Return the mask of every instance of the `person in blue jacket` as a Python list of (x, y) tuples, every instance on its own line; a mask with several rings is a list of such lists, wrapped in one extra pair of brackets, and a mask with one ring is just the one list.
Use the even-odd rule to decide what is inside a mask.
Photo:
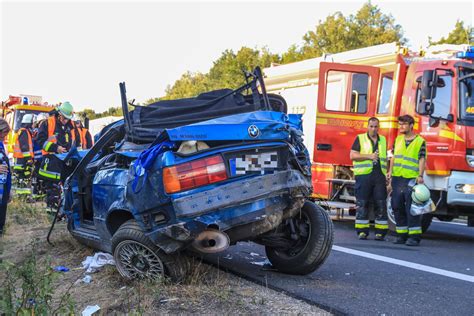
[(8, 125), (7, 121), (0, 117), (0, 238), (3, 236), (6, 219), (7, 203), (9, 202), (11, 185), (11, 175), (9, 159), (4, 146), (3, 141), (8, 134), (10, 130), (10, 126)]

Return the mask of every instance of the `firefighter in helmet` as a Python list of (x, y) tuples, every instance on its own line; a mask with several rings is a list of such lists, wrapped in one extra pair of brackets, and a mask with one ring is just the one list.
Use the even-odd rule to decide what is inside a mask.
[(14, 167), (14, 171), (19, 177), (24, 178), (29, 178), (31, 175), (31, 171), (33, 163), (34, 158), (33, 139), (33, 134), (32, 130), (33, 120), (34, 115), (29, 113), (23, 115), (21, 122), (21, 127), (15, 135), (14, 140), (14, 148), (13, 157), (15, 158)]
[(418, 246), (420, 242), (422, 233), (421, 222), (421, 215), (413, 216), (410, 211), (412, 202), (412, 191), (411, 184), (424, 184), (423, 174), (425, 170), (426, 152), (426, 144), (424, 139), (413, 131), (415, 122), (413, 117), (409, 115), (403, 115), (398, 118), (399, 134), (395, 141), (390, 167), (387, 177), (391, 179), (392, 193), (391, 204), (395, 216), (397, 237), (396, 244), (405, 244), (408, 246)]
[(79, 116), (75, 115), (74, 114), (73, 121), (77, 130), (77, 134), (76, 139), (78, 139), (77, 146), (80, 147), (85, 150), (85, 149), (89, 149), (93, 146), (93, 142), (92, 137), (90, 133), (87, 128), (84, 127)]
[(357, 208), (355, 226), (359, 239), (365, 240), (369, 234), (369, 206), (373, 204), (375, 219), (375, 240), (383, 241), (388, 230), (386, 202), (387, 194), (386, 182), (387, 164), (387, 151), (386, 140), (384, 136), (378, 134), (379, 126), (379, 120), (372, 116), (368, 121), (368, 125), (367, 132), (357, 136), (353, 144), (350, 154), (350, 158), (353, 162), (353, 167), (355, 178), (355, 192)]
[(53, 185), (60, 181), (63, 168), (62, 162), (57, 159), (53, 154), (67, 153), (76, 142), (76, 136), (77, 132), (74, 125), (71, 120), (73, 116), (73, 107), (70, 102), (65, 101), (60, 105), (51, 113), (47, 120), (40, 124), (37, 139), (38, 142), (42, 148), (42, 161), (37, 175), (45, 181), (48, 206), (53, 206), (59, 198), (59, 194), (56, 189), (58, 185)]

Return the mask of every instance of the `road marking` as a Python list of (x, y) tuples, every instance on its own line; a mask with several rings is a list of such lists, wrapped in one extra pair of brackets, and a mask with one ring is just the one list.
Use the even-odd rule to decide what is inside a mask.
[(467, 223), (453, 222), (445, 222), (437, 220), (433, 220), (434, 223), (448, 224), (453, 225), (458, 225), (462, 226), (467, 227)]
[(354, 255), (376, 260), (385, 262), (406, 267), (414, 269), (444, 276), (465, 281), (469, 282), (474, 283), (474, 276), (458, 273), (429, 266), (392, 258), (388, 257), (365, 252), (352, 249), (335, 245), (333, 245), (332, 249), (338, 251)]

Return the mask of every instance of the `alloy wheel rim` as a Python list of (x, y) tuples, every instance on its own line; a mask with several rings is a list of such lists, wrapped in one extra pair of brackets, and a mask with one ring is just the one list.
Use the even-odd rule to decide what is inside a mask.
[(115, 251), (115, 255), (117, 268), (122, 275), (128, 278), (157, 279), (164, 275), (164, 268), (163, 263), (156, 253), (149, 248), (142, 244), (131, 240), (126, 240), (121, 242), (120, 242)]

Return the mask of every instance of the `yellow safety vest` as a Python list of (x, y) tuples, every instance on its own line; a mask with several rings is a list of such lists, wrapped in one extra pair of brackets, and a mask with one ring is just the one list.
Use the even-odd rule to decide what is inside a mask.
[[(387, 169), (387, 162), (386, 139), (383, 135), (379, 135), (378, 147), (380, 164), (381, 169), (383, 174), (386, 175)], [(366, 175), (371, 173), (373, 169), (373, 161), (369, 159), (368, 160), (358, 161), (353, 161), (353, 165), (354, 175)], [(373, 153), (372, 142), (366, 132), (358, 135), (360, 146), (360, 154), (369, 154)]]
[(401, 177), (409, 179), (413, 178), (417, 178), (419, 174), (419, 153), (424, 140), (421, 136), (417, 135), (411, 142), (407, 148), (404, 135), (399, 135), (396, 139), (394, 149), (394, 160), (393, 171), (392, 176)]

